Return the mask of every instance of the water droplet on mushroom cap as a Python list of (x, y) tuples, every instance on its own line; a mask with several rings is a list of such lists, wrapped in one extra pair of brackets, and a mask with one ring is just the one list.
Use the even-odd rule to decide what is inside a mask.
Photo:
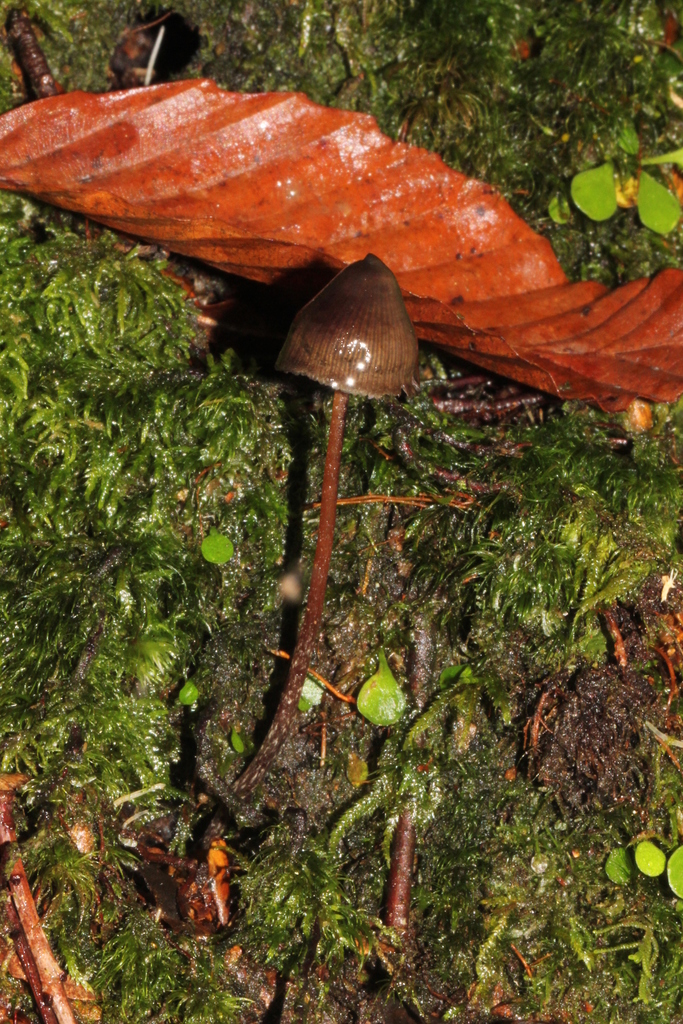
[(419, 388), (417, 340), (395, 276), (379, 258), (369, 253), (365, 258), (346, 267), (310, 302), (297, 314), (276, 364), (284, 372), (300, 374), (341, 391), (373, 397), (399, 394), (403, 389), (409, 396)]

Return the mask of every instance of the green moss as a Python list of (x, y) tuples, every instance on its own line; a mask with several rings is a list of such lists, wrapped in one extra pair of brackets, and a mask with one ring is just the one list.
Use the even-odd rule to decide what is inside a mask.
[[(681, 411), (657, 408), (653, 432), (631, 436), (622, 421), (574, 405), (550, 412), (544, 421), (475, 427), (435, 411), (429, 389), (458, 370), (425, 351), (425, 389), (409, 403), (351, 401), (342, 470), (342, 494), (431, 495), (434, 504), (341, 506), (316, 670), (350, 691), (372, 675), (382, 650), (410, 703), (390, 735), (349, 714), (328, 696), (306, 713), (266, 791), (261, 816), (232, 800), (232, 782), (261, 740), (285, 671), (275, 652), (292, 637), (295, 613), (283, 603), (279, 578), (300, 561), (305, 587), (315, 543), (330, 395), (291, 388), (226, 353), (209, 355), (198, 345), (193, 311), (158, 259), (141, 259), (105, 231), (86, 238), (81, 221), (8, 196), (0, 201), (0, 764), (31, 776), (17, 803), (21, 855), (41, 889), (41, 911), (54, 948), (73, 978), (100, 991), (105, 1022), (248, 1020), (259, 991), (243, 984), (226, 953), (239, 943), (247, 962), (283, 971), (290, 995), (340, 1023), (347, 1020), (341, 989), (368, 1000), (391, 977), (391, 991), (422, 1011), (459, 1016), (470, 992), (477, 1013), (508, 999), (519, 1015), (589, 1019), (669, 1024), (681, 1004), (681, 916), (666, 884), (636, 874), (625, 886), (610, 882), (603, 869), (609, 853), (646, 831), (668, 853), (678, 844), (683, 805), (682, 777), (639, 719), (640, 796), (571, 814), (538, 780), (524, 750), (540, 694), (552, 679), (570, 692), (578, 673), (606, 666), (613, 645), (600, 612), (614, 603), (637, 607), (679, 559)], [(663, 24), (655, 3), (365, 3), (192, 1), (175, 8), (200, 28), (200, 49), (187, 74), (211, 73), (230, 88), (303, 88), (316, 100), (374, 112), (384, 129), (440, 151), (450, 163), (496, 183), (535, 227), (547, 231), (569, 273), (612, 281), (676, 262), (678, 241), (644, 231), (628, 211), (599, 226), (580, 218), (555, 226), (545, 214), (550, 197), (567, 194), (571, 175), (606, 158), (625, 160), (617, 139), (630, 123), (653, 154), (682, 144), (667, 93), (678, 77), (656, 46)], [(233, 879), (236, 915), (229, 928), (206, 940), (185, 923), (175, 936), (140, 902), (127, 830), (169, 814), (178, 822), (171, 846), (178, 856), (193, 852), (213, 814), (241, 867)], [(108, 55), (139, 5), (65, 2), (30, 6), (57, 74), (68, 87), (106, 88)], [(419, 837), (410, 940), (401, 945), (380, 924), (392, 830), (402, 810), (412, 810)], [(634, 671), (652, 679), (652, 720), (663, 717), (668, 682), (647, 650)], [(235, 545), (229, 562), (210, 564), (201, 543), (214, 528)], [(19, 99), (5, 51), (0, 54), (0, 103), (4, 109)], [(426, 636), (430, 654), (419, 686), (411, 687), (412, 654)], [(355, 787), (347, 776), (350, 753), (368, 764), (368, 781)], [(32, 1006), (18, 984), (3, 974), (0, 987), (13, 1005)], [(76, 823), (95, 837), (85, 854), (72, 841)], [(199, 695), (190, 708), (176, 699), (188, 680)], [(320, 764), (321, 711), (329, 733), (325, 763)], [(511, 945), (535, 966), (529, 979)], [(661, 643), (648, 619), (643, 643)], [(459, 509), (470, 480), (482, 486)]]

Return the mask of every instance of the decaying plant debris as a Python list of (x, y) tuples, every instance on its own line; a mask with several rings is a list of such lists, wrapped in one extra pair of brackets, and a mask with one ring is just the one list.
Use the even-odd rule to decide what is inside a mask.
[[(4, 196), (0, 201), (0, 404), (1, 768), (29, 776), (15, 803), (18, 845), (52, 949), (85, 999), (73, 1003), (80, 1020), (198, 1022), (290, 1020), (361, 1021), (414, 1019), (668, 1022), (680, 1016), (683, 922), (667, 882), (637, 874), (618, 886), (603, 871), (608, 852), (647, 835), (668, 852), (683, 834), (679, 701), (683, 607), (675, 570), (680, 542), (682, 409), (654, 406), (651, 422), (522, 398), (506, 384), (422, 351), (422, 391), (408, 402), (350, 400), (340, 495), (337, 538), (315, 671), (348, 695), (373, 673), (382, 649), (409, 698), (409, 713), (390, 730), (373, 727), (332, 694), (301, 715), (299, 729), (254, 802), (235, 801), (232, 785), (267, 731), (294, 641), (300, 588), (312, 564), (330, 398), (319, 388), (296, 389), (272, 373), (273, 344), (262, 325), (288, 318), (265, 289), (226, 278), (196, 277), (207, 295), (240, 305), (241, 322), (210, 338), (176, 278), (188, 269), (56, 211)], [(373, 107), (387, 126), (432, 143), (466, 170), (530, 193), (517, 199), (531, 220), (541, 217), (549, 188), (578, 167), (535, 123), (598, 148), (620, 125), (619, 90), (598, 93), (608, 67), (642, 111), (642, 132), (679, 132), (656, 61), (648, 60), (663, 23), (655, 3), (533, 6), (490, 4), (469, 15), (444, 6), (227, 5), (197, 2), (179, 9), (204, 35), (196, 66), (228, 86), (303, 86), (317, 99)], [(125, 4), (31, 7), (57, 78), (69, 87), (103, 85), (117, 40), (134, 19)], [(598, 228), (579, 222), (551, 235), (569, 271), (633, 276), (675, 260), (678, 241), (647, 238), (628, 220)], [(416, 842), (408, 928), (388, 928), (385, 906), (392, 840), (399, 820), (412, 820)], [(36, 1021), (33, 999), (14, 964), (5, 924), (0, 1015)], [(204, 560), (200, 545), (213, 526), (232, 540), (235, 555), (221, 567)], [(564, 102), (515, 43), (527, 37), (555, 66)], [(4, 108), (19, 99), (19, 82), (3, 52), (0, 91)], [(591, 20), (604, 30), (599, 59), (592, 58)], [(574, 99), (584, 67), (590, 67), (586, 101)], [(187, 681), (199, 692), (191, 707), (177, 701)], [(524, 132), (502, 131), (503, 114)]]

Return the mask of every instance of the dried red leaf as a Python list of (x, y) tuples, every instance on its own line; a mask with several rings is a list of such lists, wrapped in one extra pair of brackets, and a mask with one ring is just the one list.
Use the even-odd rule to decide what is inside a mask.
[(609, 408), (625, 408), (634, 397), (670, 402), (683, 393), (683, 272), (665, 271), (653, 279), (633, 282), (608, 294), (599, 283), (568, 284), (547, 240), (533, 233), (494, 189), (448, 168), (437, 155), (386, 138), (370, 116), (317, 106), (299, 93), (239, 94), (223, 92), (211, 81), (199, 80), (102, 95), (71, 93), (26, 105), (0, 117), (0, 187), (28, 193), (138, 237), (243, 276), (294, 286), (318, 278), (320, 284), (338, 268), (373, 251), (396, 272), (420, 337), (446, 347), (479, 366), (564, 397), (592, 399)]
[(98, 96), (76, 92), (18, 108), (0, 118), (0, 187), (27, 192), (127, 232), (243, 275), (271, 282), (289, 270), (318, 263), (336, 269), (372, 251), (393, 268), (405, 290), (449, 301), (476, 300), (564, 283), (565, 278), (548, 242), (535, 234), (492, 188), (448, 168), (437, 155), (386, 138), (371, 117), (318, 106), (301, 94), (273, 93), (250, 95), (223, 92), (212, 82), (204, 79)]

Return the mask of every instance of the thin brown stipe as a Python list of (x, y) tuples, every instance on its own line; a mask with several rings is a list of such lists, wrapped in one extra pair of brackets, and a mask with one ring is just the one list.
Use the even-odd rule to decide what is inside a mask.
[(271, 763), (290, 734), (297, 714), (298, 706), (314, 645), (318, 637), (324, 602), (328, 572), (333, 548), (338, 486), (348, 395), (338, 391), (334, 397), (323, 480), (320, 524), (306, 609), (290, 664), (289, 674), (274, 718), (266, 738), (249, 766), (237, 781), (234, 792), (241, 798), (248, 796), (264, 777)]

